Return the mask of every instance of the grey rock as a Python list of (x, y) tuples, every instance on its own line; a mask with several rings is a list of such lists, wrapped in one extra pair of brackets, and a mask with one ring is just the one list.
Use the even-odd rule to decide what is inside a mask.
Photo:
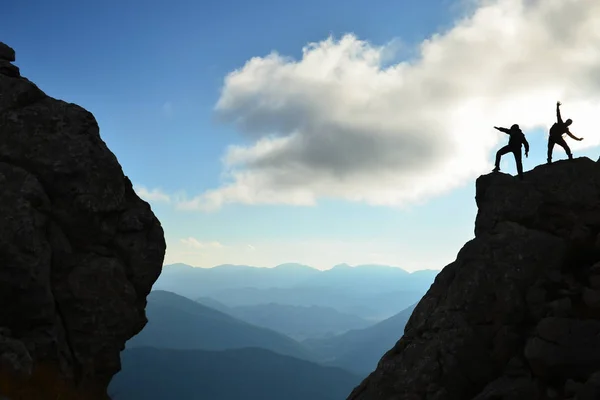
[(15, 50), (10, 47), (4, 43), (0, 42), (0, 60), (4, 60), (7, 61), (12, 62), (16, 60), (15, 55)]
[(530, 228), (547, 232), (570, 240), (572, 233), (584, 226), (598, 226), (600, 222), (600, 204), (597, 200), (600, 196), (600, 170), (597, 164), (588, 158), (583, 157), (568, 161), (558, 161), (550, 165), (541, 165), (526, 173), (526, 182), (518, 182), (512, 177), (502, 174), (491, 174), (479, 177), (476, 186), (476, 198), (479, 209), (476, 219), (475, 235), (493, 230), (494, 226), (500, 222), (511, 221)]
[[(539, 166), (526, 173), (524, 182), (501, 172), (482, 176), (476, 182), (476, 200), (478, 211), (475, 223), (475, 238), (464, 245), (454, 262), (444, 267), (429, 290), (416, 307), (396, 345), (385, 353), (377, 367), (349, 396), (348, 400), (435, 399), (530, 399), (561, 398), (563, 387), (546, 387), (547, 382), (584, 381), (600, 366), (600, 321), (590, 306), (580, 301), (593, 271), (600, 275), (600, 254), (596, 247), (596, 235), (600, 230), (600, 166), (586, 157)], [(519, 359), (524, 356), (526, 364), (524, 368)]]
[(16, 78), (20, 77), (20, 71), (18, 67), (14, 65), (7, 61), (1, 60), (0, 61), (0, 75), (5, 75), (9, 77), (12, 77)]
[(13, 374), (26, 377), (31, 375), (33, 364), (32, 359), (24, 343), (18, 340), (5, 336), (0, 336), (0, 369), (8, 369)]
[[(589, 270), (590, 275), (600, 275), (600, 262), (597, 262), (590, 267)], [(600, 241), (600, 233), (598, 236), (598, 237)]]
[(588, 307), (598, 309), (596, 308), (600, 308), (600, 290), (595, 290), (585, 287), (582, 294), (582, 299), (583, 301)]
[(567, 377), (579, 379), (585, 379), (600, 366), (600, 342), (598, 338), (600, 334), (600, 321), (594, 320), (577, 320), (564, 318), (550, 317), (540, 321), (535, 330), (535, 335), (527, 342), (524, 353), (532, 369), (537, 376), (554, 379), (562, 377)]
[(472, 398), (474, 400), (495, 400), (499, 399), (508, 400), (521, 400), (526, 399), (531, 400), (541, 398), (538, 386), (531, 379), (525, 378), (520, 378), (512, 379), (508, 377), (502, 377), (487, 385), (479, 394)]
[(387, 399), (392, 393), (399, 398), (419, 393), (428, 393), (422, 398), (431, 399), (443, 393), (450, 399), (468, 399), (478, 394), (476, 390), (492, 381), (518, 350), (520, 345), (521, 327), (528, 317), (524, 293), (546, 269), (559, 268), (564, 249), (562, 241), (555, 236), (527, 229), (512, 223), (496, 225), (494, 234), (484, 234), (467, 243), (459, 253), (456, 261), (446, 267), (440, 272), (431, 288), (417, 306), (407, 324), (404, 335), (396, 345), (383, 356), (377, 368), (348, 398), (366, 400)]
[(600, 371), (593, 373), (590, 377), (577, 393), (576, 400), (596, 400), (600, 399)]
[(567, 297), (568, 298), (563, 298), (555, 300), (551, 302), (547, 305), (549, 312), (550, 316), (563, 317), (567, 317), (571, 316), (572, 310), (572, 303), (571, 299)]
[(589, 284), (592, 289), (596, 289), (596, 290), (600, 289), (600, 275), (591, 275), (589, 279)]
[[(146, 297), (161, 271), (165, 250), (164, 231), (148, 204), (137, 196), (114, 154), (106, 146), (93, 115), (79, 106), (49, 97), (29, 80), (0, 74), (0, 186), (0, 258), (2, 262), (0, 275), (0, 326), (9, 328), (11, 337), (24, 345), (32, 361), (32, 379), (51, 370), (55, 379), (85, 392), (84, 398), (106, 398), (106, 388), (113, 375), (121, 369), (119, 355), (127, 340), (139, 332), (146, 323)], [(56, 393), (40, 389), (39, 399), (58, 398)], [(0, 53), (4, 59), (11, 58), (1, 44)]]
[(540, 318), (544, 315), (545, 310), (547, 306), (546, 301), (547, 291), (542, 287), (536, 285), (529, 289), (526, 295), (526, 299), (530, 314), (534, 315)]
[(547, 399), (557, 399), (560, 397), (559, 393), (555, 388), (549, 387), (548, 387), (546, 391), (546, 395)]
[(582, 383), (574, 381), (573, 379), (568, 379), (565, 383), (564, 390), (564, 394), (567, 396), (573, 397), (574, 396), (582, 389), (583, 385)]

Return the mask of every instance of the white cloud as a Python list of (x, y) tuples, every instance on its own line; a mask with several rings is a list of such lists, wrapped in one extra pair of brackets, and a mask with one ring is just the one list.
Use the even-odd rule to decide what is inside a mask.
[(410, 271), (422, 269), (441, 268), (456, 258), (456, 250), (468, 237), (452, 237), (449, 243), (443, 243), (441, 248), (436, 248), (436, 252), (427, 251), (428, 244), (418, 245), (395, 240), (383, 239), (370, 241), (360, 240), (344, 240), (316, 239), (304, 240), (270, 239), (257, 242), (256, 248), (248, 244), (231, 242), (222, 248), (204, 245), (199, 248), (191, 244), (193, 241), (180, 240), (168, 241), (165, 264), (182, 262), (191, 265), (203, 267), (211, 267), (222, 264), (249, 265), (264, 267), (273, 267), (280, 264), (291, 262), (309, 265), (319, 269), (327, 269), (341, 263), (347, 263), (351, 265), (368, 264), (396, 265)]
[(138, 185), (134, 185), (134, 190), (139, 197), (148, 202), (160, 202), (171, 203), (171, 196), (165, 193), (160, 189), (156, 188), (151, 190), (144, 186)]
[[(216, 109), (221, 120), (233, 124), (254, 143), (249, 146), (231, 146), (223, 159), (229, 182), (181, 204), (181, 208), (211, 210), (227, 203), (313, 205), (320, 198), (338, 198), (378, 205), (402, 206), (445, 193), (489, 170), (493, 153), (507, 138), (493, 129), (493, 125), (508, 126), (518, 122), (524, 130), (542, 127), (546, 129), (553, 123), (555, 102), (561, 99), (563, 116), (574, 120), (572, 131), (586, 140), (571, 143), (574, 150), (600, 144), (597, 115), (600, 100), (600, 0), (481, 0), (469, 16), (459, 21), (446, 32), (435, 35), (420, 45), (419, 58), (384, 67), (385, 58), (389, 56), (389, 46), (375, 46), (348, 34), (339, 40), (331, 38), (305, 46), (301, 60), (294, 60), (276, 53), (251, 59), (240, 69), (227, 76)], [(531, 150), (544, 154), (545, 148)]]
[(185, 245), (198, 249), (221, 249), (225, 247), (224, 245), (217, 241), (204, 242), (200, 241), (193, 237), (187, 237), (189, 238), (180, 239), (181, 243), (185, 244)]

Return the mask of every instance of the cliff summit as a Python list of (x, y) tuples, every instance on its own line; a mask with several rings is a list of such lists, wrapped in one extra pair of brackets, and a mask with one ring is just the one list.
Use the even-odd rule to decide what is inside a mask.
[(540, 166), (526, 173), (523, 181), (505, 174), (495, 173), (479, 177), (476, 183), (476, 199), (478, 210), (475, 226), (475, 237), (460, 250), (455, 261), (444, 268), (414, 311), (400, 340), (381, 359), (376, 369), (349, 395), (348, 400), (506, 400), (567, 399), (590, 400), (600, 398), (600, 165), (584, 157)]
[(98, 125), (93, 115), (81, 107), (48, 96), (34, 84), (21, 76), (19, 68), (11, 63), (16, 59), (14, 50), (0, 42), (0, 217), (0, 394), (14, 399), (86, 399), (107, 398), (106, 389), (112, 377), (120, 368), (120, 353), (126, 342), (146, 325), (146, 297), (161, 271), (165, 250), (164, 230), (148, 205), (138, 197), (116, 158), (100, 137)]

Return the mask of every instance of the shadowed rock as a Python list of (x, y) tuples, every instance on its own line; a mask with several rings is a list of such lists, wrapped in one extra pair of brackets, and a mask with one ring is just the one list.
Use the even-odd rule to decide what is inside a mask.
[(477, 180), (476, 201), (479, 209), (475, 226), (475, 237), (460, 250), (455, 261), (444, 268), (414, 311), (399, 341), (381, 359), (376, 369), (347, 398), (353, 400), (465, 400), (573, 398), (596, 398), (600, 365), (600, 316), (597, 291), (600, 273), (600, 166), (586, 157), (538, 167), (525, 174), (525, 182), (504, 174), (484, 175)]
[(9, 63), (15, 59), (14, 51), (0, 42), (0, 216), (0, 374), (0, 395), (17, 398), (57, 399), (60, 390), (62, 398), (106, 398), (106, 388), (111, 378), (120, 368), (119, 354), (127, 340), (140, 331), (146, 323), (145, 311), (146, 297), (160, 273), (165, 251), (164, 231), (148, 205), (137, 196), (115, 157), (100, 137), (97, 123), (92, 114), (79, 106), (49, 97), (30, 81), (19, 76), (18, 68)]

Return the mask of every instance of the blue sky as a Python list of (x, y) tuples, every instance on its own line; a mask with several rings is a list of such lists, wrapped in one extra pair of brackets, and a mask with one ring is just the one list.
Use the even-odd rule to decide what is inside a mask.
[[(553, 121), (555, 100), (563, 100), (564, 115), (575, 120), (572, 131), (587, 139), (573, 146), (576, 155), (598, 156), (600, 138), (592, 126), (599, 95), (584, 80), (599, 76), (594, 62), (599, 54), (589, 48), (598, 33), (592, 30), (565, 37), (562, 44), (551, 40), (557, 25), (548, 23), (553, 15), (563, 15), (564, 24), (572, 26), (559, 1), (549, 0), (545, 5), (529, 6), (520, 0), (476, 1), (423, 0), (416, 1), (310, 0), (301, 2), (263, 1), (124, 1), (85, 2), (36, 0), (5, 4), (0, 20), (1, 40), (15, 48), (22, 74), (40, 86), (48, 95), (81, 105), (96, 115), (103, 137), (142, 197), (148, 200), (164, 226), (168, 247), (166, 263), (182, 262), (207, 267), (227, 262), (270, 267), (283, 262), (300, 262), (324, 269), (339, 263), (385, 263), (409, 269), (440, 268), (454, 259), (464, 242), (472, 238), (475, 213), (474, 178), (491, 170), (494, 152), (508, 139), (491, 128), (521, 122), (532, 147), (530, 158), (525, 160), (525, 170), (545, 161), (546, 130)], [(599, 13), (594, 1), (581, 0), (571, 10), (581, 29)], [(572, 64), (544, 62), (558, 53), (566, 54), (561, 46), (569, 48)], [(514, 174), (514, 161), (505, 155), (502, 170)], [(303, 55), (303, 46), (318, 42), (322, 51), (310, 50)], [(556, 149), (555, 160), (565, 157), (561, 148)], [(280, 57), (268, 58), (274, 50)]]

